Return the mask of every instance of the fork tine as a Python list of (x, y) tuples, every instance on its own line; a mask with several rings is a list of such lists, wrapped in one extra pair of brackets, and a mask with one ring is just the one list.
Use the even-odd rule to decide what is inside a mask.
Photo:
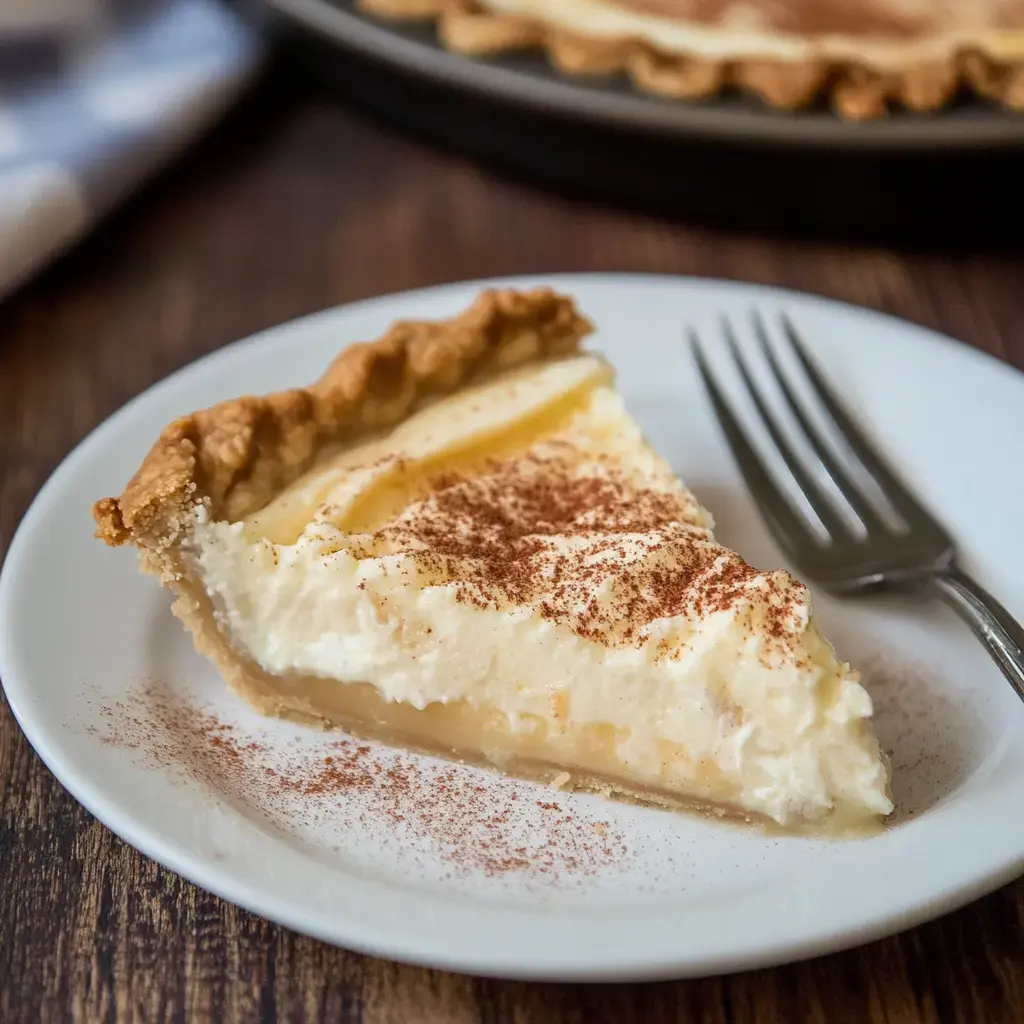
[(848, 540), (852, 535), (849, 527), (838, 514), (833, 504), (810, 475), (800, 459), (796, 454), (771, 412), (752, 376), (740, 350), (736, 337), (728, 320), (722, 317), (722, 326), (728, 345), (741, 376), (761, 419), (764, 423), (774, 444), (798, 486), (813, 509), (825, 530), (832, 538)]
[(876, 510), (864, 496), (825, 443), (810, 421), (801, 402), (797, 398), (770, 342), (763, 316), (755, 308), (751, 317), (755, 333), (776, 381), (793, 415), (807, 440), (831, 478), (859, 518), (868, 533), (886, 530), (886, 525)]
[(944, 536), (945, 531), (898, 478), (853, 420), (811, 359), (789, 317), (783, 312), (779, 317), (785, 334), (816, 393), (838, 430), (863, 466), (874, 479), (882, 492), (910, 526), (912, 520), (927, 524)]
[(769, 528), (782, 548), (797, 562), (797, 544), (817, 546), (819, 540), (811, 534), (802, 518), (796, 514), (765, 468), (746, 436), (717, 385), (703, 354), (699, 339), (694, 329), (689, 328), (688, 339), (700, 374), (726, 438), (748, 487), (757, 500)]

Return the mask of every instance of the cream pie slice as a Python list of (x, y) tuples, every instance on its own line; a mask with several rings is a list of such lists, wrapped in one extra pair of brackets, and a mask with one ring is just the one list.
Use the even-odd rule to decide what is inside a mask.
[(365, 11), (384, 18), (436, 19), (441, 42), (454, 51), (477, 56), (524, 48), (544, 47), (556, 67), (569, 74), (627, 73), (639, 88), (671, 98), (696, 100), (733, 87), (756, 94), (773, 107), (799, 109), (822, 95), (830, 97), (836, 112), (848, 119), (880, 117), (893, 104), (921, 112), (944, 108), (962, 87), (1018, 110), (1024, 110), (1024, 0), (660, 0), (358, 0)]
[(238, 399), (178, 420), (167, 427), (120, 498), (97, 502), (94, 512), (101, 539), (138, 548), (142, 567), (176, 594), (175, 611), (231, 688), (264, 713), (290, 716), (548, 781), (649, 803), (737, 814), (795, 829), (873, 824), (891, 811), (887, 764), (871, 729), (872, 702), (853, 669), (841, 662), (817, 628), (806, 589), (784, 571), (760, 572), (714, 540), (710, 516), (647, 443), (621, 404), (607, 362), (578, 348), (591, 327), (565, 296), (540, 291), (485, 291), (465, 313), (445, 323), (397, 323), (379, 341), (345, 348), (320, 380), (306, 389)]

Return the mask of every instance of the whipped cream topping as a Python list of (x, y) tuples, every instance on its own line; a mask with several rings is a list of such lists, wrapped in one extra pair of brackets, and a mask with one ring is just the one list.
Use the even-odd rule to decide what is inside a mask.
[(822, 818), (840, 806), (865, 816), (888, 814), (887, 772), (868, 724), (872, 702), (853, 671), (838, 662), (812, 621), (807, 590), (783, 571), (759, 572), (713, 540), (710, 517), (646, 443), (594, 358), (580, 357), (463, 393), (407, 422), (387, 439), (341, 455), (247, 523), (197, 521), (192, 549), (226, 632), (267, 671), (370, 683), (387, 699), (421, 708), (458, 701), (502, 714), (513, 731), (593, 727), (608, 734), (614, 766), (641, 784), (734, 804), (784, 823)]

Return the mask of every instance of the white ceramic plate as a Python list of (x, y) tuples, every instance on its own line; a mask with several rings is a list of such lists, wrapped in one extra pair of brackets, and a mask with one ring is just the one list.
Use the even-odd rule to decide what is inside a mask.
[[(92, 540), (91, 501), (119, 491), (162, 426), (176, 415), (246, 391), (260, 392), (309, 381), (345, 343), (377, 336), (394, 318), (447, 316), (466, 305), (481, 285), (473, 283), (383, 298), (316, 315), (217, 352), (149, 390), (98, 429), (59, 467), (24, 519), (0, 577), (0, 669), (10, 704), (33, 745), (68, 791), (127, 842), (205, 888), (289, 927), (368, 953), (474, 973), (538, 979), (627, 979), (707, 974), (781, 962), (859, 943), (948, 911), (1024, 871), (1024, 709), (964, 627), (944, 609), (886, 602), (840, 603), (816, 595), (824, 626), (844, 656), (866, 667), (882, 741), (893, 753), (898, 813), (885, 834), (856, 842), (769, 838), (726, 825), (570, 795), (416, 757), (344, 745), (339, 737), (260, 719), (228, 694), (171, 617), (162, 591), (136, 573), (133, 556)], [(698, 280), (592, 275), (555, 278), (601, 326), (593, 343), (615, 362), (628, 404), (657, 446), (718, 516), (720, 537), (762, 566), (779, 562), (719, 435), (682, 340), (686, 322), (716, 341), (719, 312), (743, 318), (751, 307), (787, 310), (900, 469), (959, 537), (968, 566), (1019, 616), (1024, 615), (1024, 539), (1018, 526), (1024, 491), (1016, 445), (1024, 435), (1024, 377), (993, 359), (923, 330), (851, 307), (780, 291)]]

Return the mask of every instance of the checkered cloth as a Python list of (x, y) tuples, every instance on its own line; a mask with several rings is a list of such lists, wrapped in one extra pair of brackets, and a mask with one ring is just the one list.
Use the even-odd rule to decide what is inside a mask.
[(0, 296), (12, 289), (40, 265), (79, 237), (93, 222), (223, 112), (253, 74), (259, 62), (259, 43), (231, 12), (215, 0), (0, 0)]

